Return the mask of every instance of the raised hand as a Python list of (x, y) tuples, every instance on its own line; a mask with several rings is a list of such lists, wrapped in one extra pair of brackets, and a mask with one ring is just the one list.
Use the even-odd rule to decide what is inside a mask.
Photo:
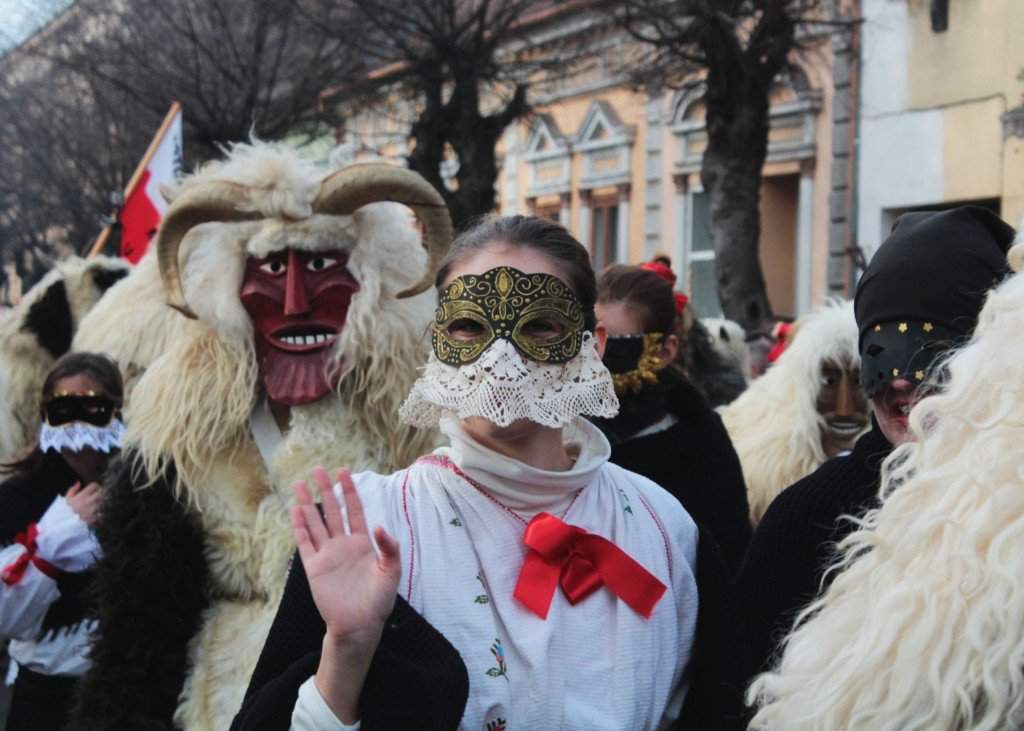
[(327, 626), (325, 641), (345, 649), (347, 653), (372, 654), (378, 644), (384, 623), (394, 607), (401, 570), (398, 543), (379, 526), (374, 533), (381, 556), (375, 554), (368, 532), (362, 505), (348, 470), (339, 470), (337, 474), (347, 511), (350, 533), (346, 535), (340, 506), (325, 470), (317, 467), (312, 473), (319, 489), (324, 514), (323, 519), (313, 502), (307, 483), (301, 480), (292, 486), (298, 503), (291, 510), (293, 532), (315, 603)]
[(80, 483), (75, 483), (68, 491), (65, 496), (66, 502), (85, 524), (91, 528), (95, 523), (98, 510), (102, 497), (102, 487), (96, 482), (92, 482), (83, 487)]

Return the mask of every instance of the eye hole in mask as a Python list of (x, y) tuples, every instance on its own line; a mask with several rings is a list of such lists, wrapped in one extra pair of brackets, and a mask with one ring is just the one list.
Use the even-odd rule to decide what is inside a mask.
[(560, 338), (564, 335), (566, 328), (563, 324), (547, 318), (537, 318), (524, 324), (519, 327), (518, 332), (524, 336), (540, 340), (551, 340)]
[(454, 340), (461, 341), (473, 341), (486, 335), (488, 331), (484, 324), (468, 318), (460, 318), (448, 323), (446, 330), (448, 336)]
[(71, 395), (54, 397), (44, 407), (44, 419), (51, 426), (60, 426), (74, 422), (81, 422), (101, 427), (106, 426), (111, 422), (119, 406), (112, 400), (101, 396), (76, 396)]

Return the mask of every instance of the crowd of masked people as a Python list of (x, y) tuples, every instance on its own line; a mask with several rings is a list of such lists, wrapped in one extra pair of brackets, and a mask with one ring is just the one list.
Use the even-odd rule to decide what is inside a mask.
[[(833, 303), (780, 331), (764, 374), (754, 378), (733, 330), (696, 319), (666, 260), (593, 272), (583, 247), (555, 223), (521, 217), (489, 220), (460, 235), (440, 268), (430, 359), (403, 408), (403, 419), (439, 425), (445, 445), (396, 475), (317, 471), (295, 487), (290, 519), (297, 549), (278, 608), (231, 729), (700, 729), (1010, 729), (1024, 723), (1024, 576), (1018, 572), (1024, 541), (1024, 350), (1024, 275), (1014, 273), (1024, 256), (1011, 228), (988, 210), (969, 207), (902, 215), (859, 279), (853, 303)], [(4, 463), (0, 497), (0, 631), (10, 657), (8, 731), (113, 727), (84, 711), (78, 680), (104, 659), (91, 644), (98, 630), (96, 569), (119, 570), (94, 530), (113, 476), (128, 468), (120, 452), (131, 418), (130, 399), (115, 361), (100, 353), (70, 352), (54, 360), (41, 387), (32, 443)], [(451, 383), (475, 365), (477, 379), (522, 369), (470, 406), (474, 383)], [(494, 309), (493, 292), (524, 294), (512, 307), (513, 328)], [(158, 728), (199, 728), (169, 715)], [(565, 395), (534, 409), (552, 390)]]

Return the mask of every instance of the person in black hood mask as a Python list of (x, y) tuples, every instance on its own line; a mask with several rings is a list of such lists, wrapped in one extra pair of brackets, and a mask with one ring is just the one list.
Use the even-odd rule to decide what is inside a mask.
[(900, 217), (859, 281), (855, 298), (863, 386), (872, 410), (872, 429), (858, 440), (851, 454), (829, 460), (812, 474), (785, 490), (769, 507), (752, 540), (739, 579), (739, 590), (757, 669), (766, 669), (780, 641), (787, 633), (800, 609), (811, 601), (833, 574), (822, 576), (835, 554), (835, 547), (856, 525), (841, 516), (859, 516), (877, 505), (881, 466), (894, 447), (908, 440), (907, 416), (914, 402), (936, 386), (941, 377), (941, 356), (969, 338), (987, 292), (1007, 275), (1006, 255), (1015, 231), (990, 210), (966, 205), (945, 212), (911, 212)]

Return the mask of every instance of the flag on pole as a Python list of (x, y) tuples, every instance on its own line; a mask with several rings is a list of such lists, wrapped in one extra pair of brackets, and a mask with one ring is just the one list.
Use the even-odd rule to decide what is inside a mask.
[(126, 188), (124, 202), (119, 215), (121, 226), (121, 256), (134, 264), (143, 257), (168, 205), (161, 194), (161, 185), (172, 183), (181, 176), (183, 164), (182, 119), (180, 103), (175, 102), (153, 140), (146, 154)]
[(167, 205), (160, 191), (162, 185), (171, 183), (182, 175), (182, 120), (180, 103), (175, 102), (153, 140), (133, 178), (126, 189), (125, 198), (119, 217), (122, 228), (121, 239), (121, 256), (134, 264), (142, 257), (158, 227)]

